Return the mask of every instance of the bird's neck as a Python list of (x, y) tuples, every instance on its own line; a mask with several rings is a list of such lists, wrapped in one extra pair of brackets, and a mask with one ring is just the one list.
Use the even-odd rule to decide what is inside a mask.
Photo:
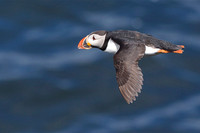
[(110, 38), (107, 45), (106, 49), (104, 51), (109, 53), (113, 53), (113, 54), (117, 53), (118, 49), (119, 51), (120, 45), (115, 42)]

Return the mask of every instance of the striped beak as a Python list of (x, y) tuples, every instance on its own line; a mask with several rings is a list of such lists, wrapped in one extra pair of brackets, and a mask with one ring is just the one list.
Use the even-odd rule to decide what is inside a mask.
[(85, 37), (80, 41), (78, 45), (78, 49), (91, 49), (92, 48), (90, 43), (87, 43), (87, 40), (88, 36)]

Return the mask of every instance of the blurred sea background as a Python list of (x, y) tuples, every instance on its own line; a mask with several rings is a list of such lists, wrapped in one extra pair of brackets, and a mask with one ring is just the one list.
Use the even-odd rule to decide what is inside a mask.
[[(17, 132), (32, 133), (44, 133), (48, 132), (71, 133), (157, 133), (200, 133), (200, 0), (72, 0), (0, 0), (0, 133), (13, 133)], [(144, 83), (142, 92), (133, 104), (128, 105), (120, 94), (115, 77), (115, 70), (113, 64), (112, 55), (103, 52), (97, 49), (87, 50), (78, 50), (77, 46), (80, 40), (92, 31), (101, 30), (117, 30), (119, 29), (136, 30), (176, 44), (185, 45), (185, 51), (183, 55), (175, 54), (166, 54), (143, 58), (139, 64), (143, 71), (144, 77)]]

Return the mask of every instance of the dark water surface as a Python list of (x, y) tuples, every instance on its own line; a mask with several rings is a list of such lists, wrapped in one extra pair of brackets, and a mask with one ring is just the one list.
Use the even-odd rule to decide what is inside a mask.
[[(57, 0), (1, 0), (0, 3), (0, 108), (0, 133), (13, 132), (43, 133), (48, 132), (73, 133), (131, 133), (135, 132), (148, 133), (153, 133), (157, 132), (164, 133), (191, 133), (200, 132), (200, 23), (200, 0), (75, 0), (71, 1)], [(136, 30), (150, 34), (158, 38), (178, 44), (184, 44), (186, 48), (183, 55), (175, 54), (160, 55), (152, 57), (147, 57), (140, 61), (140, 65), (143, 71), (145, 80), (142, 92), (134, 103), (129, 105), (124, 100), (119, 92), (115, 78), (115, 71), (113, 66), (112, 55), (104, 53), (96, 49), (90, 50), (78, 50), (77, 45), (81, 38), (94, 30), (109, 30), (123, 29)]]

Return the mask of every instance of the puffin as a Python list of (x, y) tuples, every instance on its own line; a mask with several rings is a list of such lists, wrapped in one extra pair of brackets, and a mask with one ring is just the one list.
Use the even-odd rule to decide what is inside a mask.
[(184, 45), (176, 45), (166, 41), (158, 39), (150, 35), (138, 32), (138, 31), (127, 30), (123, 30), (109, 31), (102, 30), (100, 31), (95, 31), (91, 33), (85, 37), (80, 41), (78, 45), (78, 49), (86, 49), (97, 48), (105, 52), (111, 53), (114, 54), (113, 58), (114, 62), (114, 66), (116, 70), (116, 78), (120, 92), (128, 104), (133, 103), (136, 99), (136, 98), (141, 91), (143, 83), (143, 75), (141, 69), (138, 65), (138, 61), (146, 55), (155, 55), (164, 53), (174, 53), (181, 54), (183, 53)]

